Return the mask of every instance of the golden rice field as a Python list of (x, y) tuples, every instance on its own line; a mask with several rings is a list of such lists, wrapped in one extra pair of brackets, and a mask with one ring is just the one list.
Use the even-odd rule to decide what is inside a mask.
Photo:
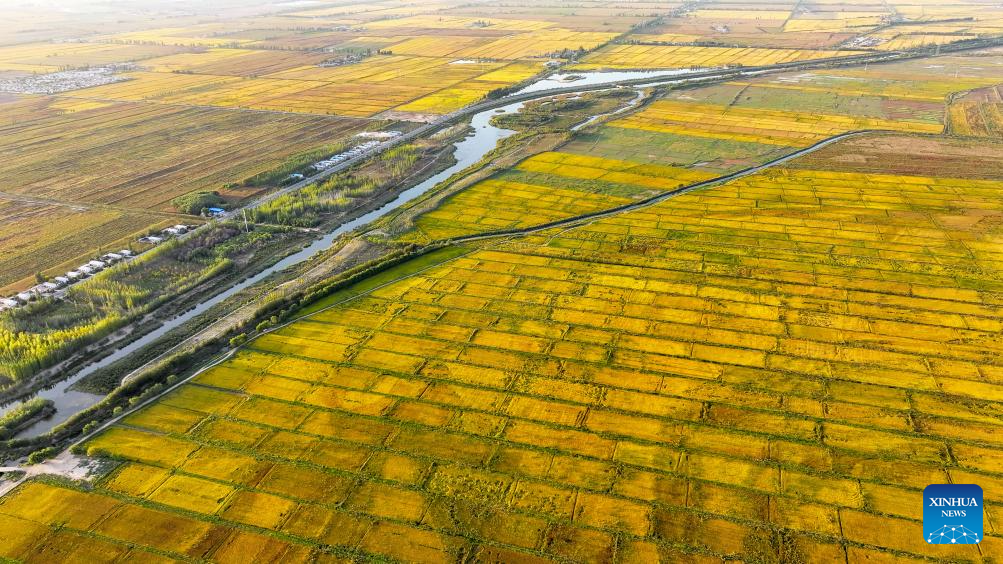
[(921, 47), (950, 44), (959, 41), (975, 39), (977, 35), (946, 35), (924, 34), (892, 34), (886, 41), (876, 46), (876, 49), (890, 51), (912, 49)]
[(175, 53), (180, 50), (175, 47), (156, 45), (128, 45), (89, 43), (31, 43), (27, 44), (4, 46), (0, 47), (0, 71), (16, 71), (44, 73), (53, 72), (67, 68), (75, 68), (141, 60)]
[[(230, 56), (222, 53), (234, 50), (219, 49), (196, 54), (184, 54), (151, 61), (151, 68), (162, 70), (183, 70), (187, 73), (139, 71), (126, 74), (131, 80), (74, 91), (66, 96), (98, 100), (143, 101), (167, 104), (190, 105), (365, 117), (396, 107), (404, 111), (447, 113), (479, 99), (494, 89), (509, 86), (533, 76), (543, 68), (541, 63), (458, 62), (454, 59), (395, 55), (370, 57), (359, 63), (335, 67), (316, 66), (316, 57), (294, 52), (253, 52)], [(201, 72), (218, 72), (222, 74), (201, 74)], [(265, 73), (270, 69), (282, 69)]]
[[(600, 219), (437, 251), (307, 306), (299, 319), (259, 334), (223, 360), (85, 441), (84, 449), (107, 464), (87, 483), (42, 476), (26, 480), (0, 499), (0, 562), (263, 562), (848, 563), (992, 562), (1003, 558), (1003, 154), (1000, 143), (1003, 56), (987, 52), (767, 76), (698, 88), (677, 88), (430, 205), (395, 242), (414, 243), (537, 225), (631, 203), (778, 157), (841, 133), (865, 129), (896, 132), (855, 137), (775, 168)], [(171, 198), (197, 190), (215, 190), (276, 167), (291, 156), (368, 131), (411, 127), (382, 117), (428, 121), (537, 75), (556, 51), (591, 49), (566, 71), (771, 65), (946, 43), (1003, 31), (1003, 9), (989, 2), (917, 0), (851, 5), (839, 0), (758, 4), (583, 0), (569, 3), (376, 0), (267, 3), (261, 0), (155, 4), (156, 17), (124, 9), (104, 27), (86, 0), (78, 13), (25, 4), (37, 17), (0, 18), (0, 77), (130, 61), (127, 81), (50, 96), (0, 96), (0, 288), (78, 259), (170, 220)], [(976, 483), (984, 488), (986, 535), (978, 546), (927, 545), (922, 534), (922, 489), (931, 483)], [(867, 34), (888, 40), (877, 46), (838, 49)], [(380, 50), (358, 62), (334, 66), (341, 55)]]
[(867, 129), (927, 133), (939, 133), (944, 128), (939, 124), (922, 121), (892, 120), (831, 114), (804, 113), (753, 108), (731, 107), (667, 100), (659, 100), (644, 110), (626, 118), (611, 122), (611, 126), (749, 142), (797, 147), (810, 145), (837, 134), (849, 131)]
[(565, 218), (608, 209), (668, 190), (715, 176), (705, 171), (616, 160), (584, 155), (547, 151), (524, 160), (513, 169), (519, 176), (510, 173), (480, 182), (449, 198), (436, 209), (420, 216), (415, 225), (415, 232), (404, 237), (408, 239), (438, 240), (460, 235), (534, 226)]
[(500, 88), (505, 88), (529, 79), (541, 72), (542, 68), (539, 63), (527, 62), (515, 62), (498, 69), (432, 93), (395, 108), (398, 111), (434, 114), (445, 114), (481, 100), (491, 91)]
[(394, 44), (387, 48), (395, 54), (431, 56), (445, 56), (466, 58), (515, 59), (543, 56), (567, 49), (593, 49), (617, 36), (617, 33), (593, 32), (581, 32), (557, 29), (547, 29), (516, 34), (496, 39), (461, 36), (428, 36), (418, 37)]
[[(756, 560), (917, 562), (924, 557), (979, 560), (1003, 551), (997, 524), (1000, 445), (996, 405), (1003, 400), (999, 234), (980, 221), (999, 212), (1000, 181), (786, 169), (771, 171), (576, 228), (558, 230), (487, 246), (258, 338), (240, 353), (88, 442), (90, 450), (126, 461), (89, 491), (63, 483), (28, 482), (0, 502), (0, 553), (11, 558), (63, 553), (230, 560), (246, 554), (303, 561), (315, 555), (429, 561), (683, 561)], [(929, 545), (922, 540), (918, 498), (927, 483), (980, 483), (986, 491), (987, 534), (978, 548)]]
[[(879, 130), (934, 134), (943, 131), (943, 97), (937, 102), (872, 95), (868, 97), (794, 90), (794, 85), (808, 73), (790, 73), (752, 82), (736, 82), (672, 92), (635, 113), (606, 123), (594, 134), (569, 142), (562, 153), (546, 153), (523, 161), (511, 171), (475, 185), (443, 201), (437, 208), (416, 219), (416, 230), (403, 236), (407, 240), (435, 240), (473, 233), (527, 227), (614, 207), (666, 190), (708, 179), (718, 174), (757, 164), (848, 131)], [(915, 83), (933, 88), (942, 83), (934, 70), (912, 75)], [(881, 67), (880, 73), (904, 72), (893, 65)], [(975, 76), (970, 83), (981, 84), (984, 79)], [(771, 88), (775, 84), (782, 84), (787, 90)], [(860, 83), (879, 79), (870, 75)], [(660, 160), (647, 160), (651, 152)]]
[(590, 70), (606, 68), (620, 69), (717, 67), (738, 65), (751, 66), (771, 65), (798, 61), (845, 57), (860, 54), (860, 51), (833, 51), (778, 49), (645, 45), (610, 45), (587, 55), (582, 59), (582, 63), (572, 67), (581, 70)]

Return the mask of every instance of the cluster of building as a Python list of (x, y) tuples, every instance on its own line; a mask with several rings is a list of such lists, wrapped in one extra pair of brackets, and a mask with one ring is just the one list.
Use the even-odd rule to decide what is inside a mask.
[(327, 159), (315, 163), (311, 166), (317, 171), (322, 171), (348, 160), (358, 156), (367, 151), (380, 145), (383, 140), (392, 139), (401, 135), (401, 131), (389, 130), (390, 131), (370, 132), (363, 132), (356, 135), (356, 137), (369, 138), (374, 140), (362, 143), (351, 148), (346, 151), (332, 156)]
[(369, 141), (355, 146), (348, 150), (321, 161), (316, 162), (311, 166), (318, 171), (322, 171), (355, 157), (367, 151), (380, 145), (381, 141)]
[[(54, 277), (50, 280), (43, 282), (13, 296), (7, 297), (0, 297), (0, 311), (22, 306), (43, 297), (58, 297), (59, 293), (71, 285), (95, 274), (119, 262), (136, 257), (135, 253), (127, 248), (116, 252), (110, 252), (79, 266), (63, 275)], [(150, 235), (139, 238), (139, 242), (153, 244), (158, 244), (169, 238), (185, 234), (191, 230), (194, 226), (178, 224), (162, 230), (158, 236)]]
[(93, 87), (112, 83), (127, 80), (126, 76), (117, 74), (121, 66), (112, 65), (106, 67), (61, 71), (43, 74), (33, 74), (0, 79), (0, 92), (5, 92), (23, 94), (55, 94), (72, 90)]
[[(182, 224), (178, 224), (162, 230), (160, 235), (150, 235), (139, 238), (138, 241), (142, 243), (154, 244), (155, 245), (160, 243), (167, 239), (185, 234), (194, 227)], [(219, 208), (210, 208), (210, 210), (215, 209), (220, 209), (220, 211), (226, 211)]]
[(44, 297), (53, 295), (71, 285), (95, 274), (114, 264), (135, 257), (133, 251), (126, 249), (115, 252), (109, 252), (96, 259), (92, 260), (48, 281), (43, 282), (13, 296), (0, 298), (0, 311), (20, 306)]

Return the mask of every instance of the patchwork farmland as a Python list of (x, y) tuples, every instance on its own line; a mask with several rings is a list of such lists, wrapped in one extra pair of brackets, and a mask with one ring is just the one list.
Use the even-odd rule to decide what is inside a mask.
[[(90, 452), (128, 460), (88, 494), (60, 484), (27, 484), (0, 505), (7, 545), (15, 552), (53, 523), (67, 524), (40, 543), (114, 552), (125, 543), (178, 556), (223, 558), (236, 547), (293, 558), (330, 545), (335, 553), (424, 560), (544, 558), (582, 560), (714, 559), (780, 549), (809, 560), (944, 556), (948, 549), (923, 543), (912, 498), (928, 483), (973, 482), (987, 486), (988, 534), (978, 549), (986, 556), (998, 551), (992, 516), (997, 510), (993, 408), (1000, 394), (993, 379), (1003, 365), (992, 339), (999, 329), (999, 255), (976, 219), (998, 209), (999, 181), (782, 168), (587, 225), (480, 248), (355, 300), (325, 309), (251, 342), (248, 348), (86, 444)], [(58, 500), (39, 513), (37, 499)], [(157, 534), (166, 525), (182, 536)]]
[[(994, 562), (1003, 557), (1003, 338), (1003, 89), (1003, 8), (987, 3), (700, 2), (372, 2), (222, 0), (211, 7), (151, 1), (149, 11), (84, 0), (78, 17), (25, 4), (0, 27), (0, 286), (45, 288), (46, 275), (176, 222), (206, 223), (83, 282), (0, 307), (0, 350), (6, 359), (0, 387), (0, 410), (0, 562), (662, 562), (835, 563)], [(975, 543), (940, 545), (926, 531), (923, 490), (930, 484), (979, 484), (984, 526)], [(564, 90), (514, 108), (508, 94), (542, 77)], [(629, 72), (716, 68), (714, 77), (671, 82)], [(71, 83), (76, 72), (108, 73), (101, 85)], [(357, 163), (316, 176), (320, 162), (341, 163), (365, 150)], [(145, 330), (157, 339), (133, 352), (126, 345)], [(736, 70), (797, 62), (797, 68)]]

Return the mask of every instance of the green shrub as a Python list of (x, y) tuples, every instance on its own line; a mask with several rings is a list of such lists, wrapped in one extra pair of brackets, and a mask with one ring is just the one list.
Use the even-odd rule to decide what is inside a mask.
[(29, 455), (27, 460), (29, 464), (36, 464), (54, 457), (58, 452), (55, 447), (48, 447), (33, 452)]
[(198, 191), (179, 196), (171, 200), (172, 204), (179, 212), (194, 215), (200, 214), (203, 209), (210, 207), (220, 207), (226, 202), (218, 192), (214, 191)]

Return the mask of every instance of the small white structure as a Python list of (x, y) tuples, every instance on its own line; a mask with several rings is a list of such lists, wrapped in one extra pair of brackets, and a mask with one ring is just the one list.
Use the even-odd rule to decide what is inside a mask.
[(164, 229), (162, 232), (167, 235), (172, 236), (176, 236), (182, 234), (183, 232), (179, 230), (175, 227), (171, 227)]
[(82, 265), (77, 268), (77, 270), (86, 276), (88, 276), (95, 273), (97, 271), (89, 265)]
[(100, 258), (109, 263), (114, 263), (119, 261), (123, 259), (122, 255), (115, 253), (107, 253)]
[(0, 298), (0, 306), (7, 308), (15, 307), (21, 304), (18, 300), (9, 298)]
[(52, 282), (45, 282), (39, 285), (48, 292), (53, 292), (61, 287), (59, 284)]
[(61, 286), (68, 285), (72, 280), (67, 276), (57, 276), (52, 279), (53, 282)]
[(17, 301), (21, 303), (27, 303), (35, 299), (35, 295), (30, 292), (21, 292), (15, 296)]
[(146, 236), (139, 239), (140, 242), (155, 244), (160, 244), (164, 240), (162, 237), (152, 236)]
[(117, 252), (118, 254), (123, 256), (124, 257), (130, 257), (134, 254), (131, 250), (127, 249), (122, 249)]
[(87, 265), (96, 270), (100, 270), (106, 267), (107, 263), (97, 260), (92, 260), (87, 263)]
[(73, 270), (66, 273), (66, 277), (72, 280), (78, 280), (84, 278), (86, 274), (77, 270)]

